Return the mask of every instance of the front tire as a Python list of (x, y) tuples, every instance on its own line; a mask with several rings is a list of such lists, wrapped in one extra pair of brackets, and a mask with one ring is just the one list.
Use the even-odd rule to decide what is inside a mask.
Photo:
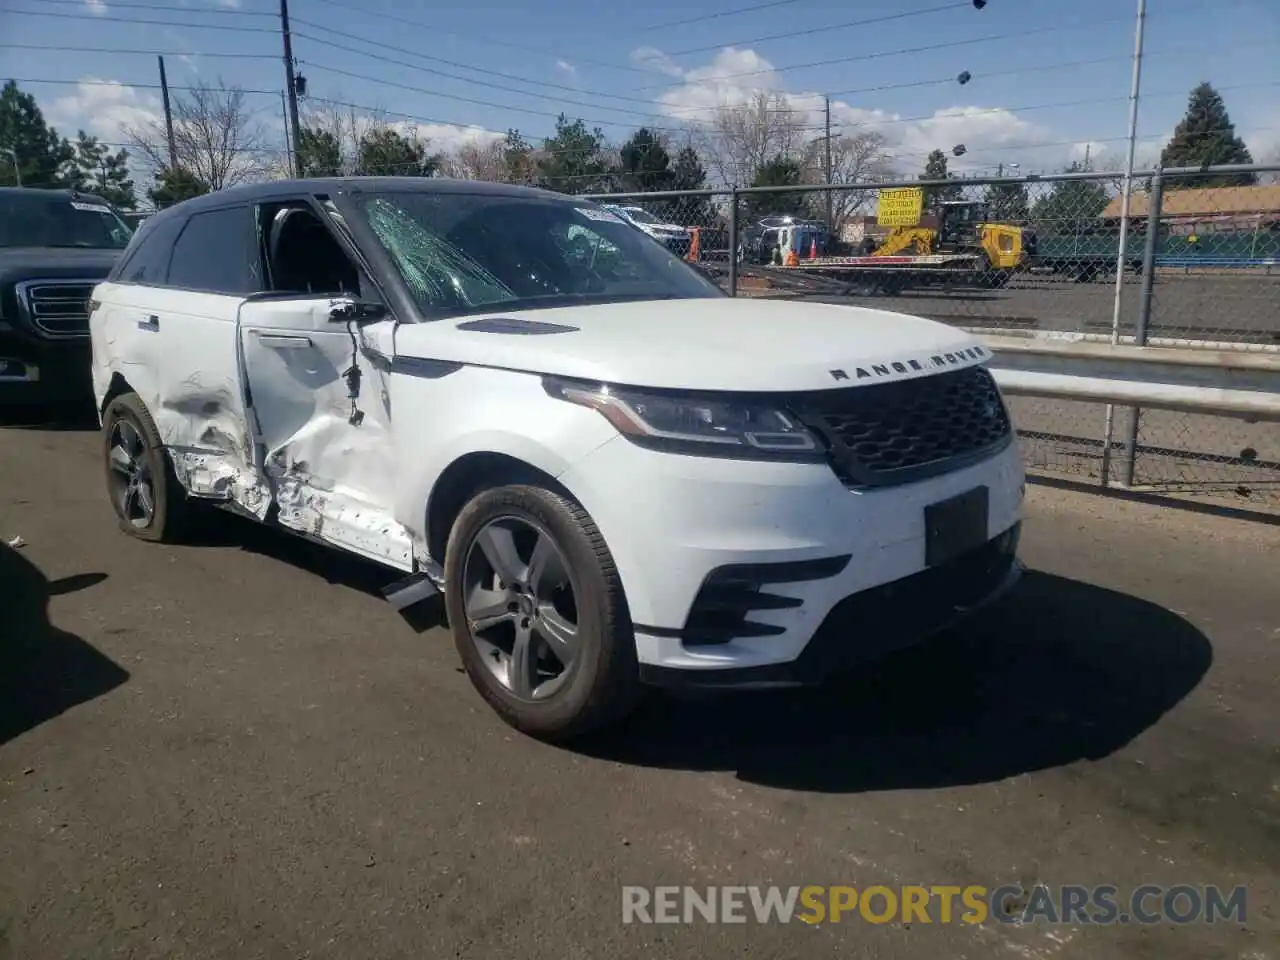
[(104, 413), (102, 431), (104, 465), (108, 493), (121, 530), (138, 539), (155, 542), (174, 542), (181, 539), (189, 527), (191, 510), (185, 491), (178, 482), (154, 421), (139, 397), (133, 393), (125, 393), (111, 400)]
[(608, 548), (591, 518), (579, 504), (543, 487), (520, 484), (483, 490), (462, 509), (452, 528), (445, 557), (446, 609), (457, 648), (471, 683), (506, 723), (530, 735), (549, 740), (566, 740), (605, 726), (628, 713), (636, 701), (638, 682), (634, 637), (621, 583)]

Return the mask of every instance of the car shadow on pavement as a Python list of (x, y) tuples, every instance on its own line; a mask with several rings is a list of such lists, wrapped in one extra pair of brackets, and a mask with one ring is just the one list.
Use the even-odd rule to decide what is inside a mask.
[(816, 689), (684, 698), (662, 693), (650, 699), (625, 724), (576, 747), (587, 754), (629, 764), (680, 769), (734, 771), (741, 780), (774, 787), (823, 792), (857, 792), (977, 784), (1111, 754), (1149, 728), (1196, 687), (1213, 661), (1208, 639), (1185, 620), (1157, 605), (1117, 592), (1044, 573), (1030, 572), (1004, 601), (964, 625)]
[(79, 637), (54, 627), (49, 619), (48, 602), (51, 597), (91, 587), (107, 578), (101, 573), (82, 574), (52, 581), (16, 550), (0, 544), (0, 597), (5, 597), (0, 622), (0, 745), (78, 705), (100, 696), (125, 683), (130, 675)]
[(96, 411), (91, 401), (85, 404), (71, 405), (45, 405), (8, 408), (0, 412), (0, 428), (19, 429), (60, 432), (96, 432), (99, 428)]
[[(191, 538), (191, 545), (201, 547), (233, 547), (279, 561), (323, 579), (328, 584), (383, 598), (383, 589), (400, 579), (403, 575), (373, 562), (323, 546), (286, 530), (262, 525), (246, 518), (213, 509), (204, 514)], [(402, 619), (418, 634), (444, 624), (443, 601), (436, 596), (399, 612)]]

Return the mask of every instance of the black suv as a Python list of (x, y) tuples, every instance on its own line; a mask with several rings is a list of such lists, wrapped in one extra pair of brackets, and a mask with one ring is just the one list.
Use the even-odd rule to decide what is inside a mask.
[(90, 344), (88, 330), (88, 302), (95, 285), (105, 279), (132, 236), (132, 230), (106, 202), (95, 196), (74, 191), (0, 187), (0, 405), (74, 402), (92, 397)]

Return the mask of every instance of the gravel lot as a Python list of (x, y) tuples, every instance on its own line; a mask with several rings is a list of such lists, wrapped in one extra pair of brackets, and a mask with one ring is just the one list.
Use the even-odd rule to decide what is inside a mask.
[[(625, 728), (572, 752), (528, 741), (501, 725), (470, 689), (442, 629), (403, 620), (374, 594), (383, 574), (227, 517), (200, 545), (169, 548), (133, 542), (117, 532), (103, 497), (95, 433), (69, 430), (0, 428), (0, 539), (22, 536), (25, 547), (0, 550), (0, 959), (89, 958), (631, 958), (1119, 958), (1280, 960), (1280, 726), (1275, 723), (1280, 631), (1275, 579), (1280, 527), (1032, 487), (1023, 552), (1033, 571), (1007, 603), (966, 627), (820, 692), (652, 703)], [(1249, 885), (1249, 922), (1209, 928), (934, 926), (623, 926), (622, 884), (1036, 883)]]

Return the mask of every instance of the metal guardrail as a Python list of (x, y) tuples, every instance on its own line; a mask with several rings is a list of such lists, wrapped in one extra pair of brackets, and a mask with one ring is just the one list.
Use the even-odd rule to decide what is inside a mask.
[(1130, 405), (1230, 417), (1251, 421), (1280, 421), (1280, 356), (1272, 354), (1245, 354), (1227, 351), (1088, 342), (1048, 337), (983, 336), (984, 341), (993, 352), (992, 370), (1002, 390), (1009, 394)]

